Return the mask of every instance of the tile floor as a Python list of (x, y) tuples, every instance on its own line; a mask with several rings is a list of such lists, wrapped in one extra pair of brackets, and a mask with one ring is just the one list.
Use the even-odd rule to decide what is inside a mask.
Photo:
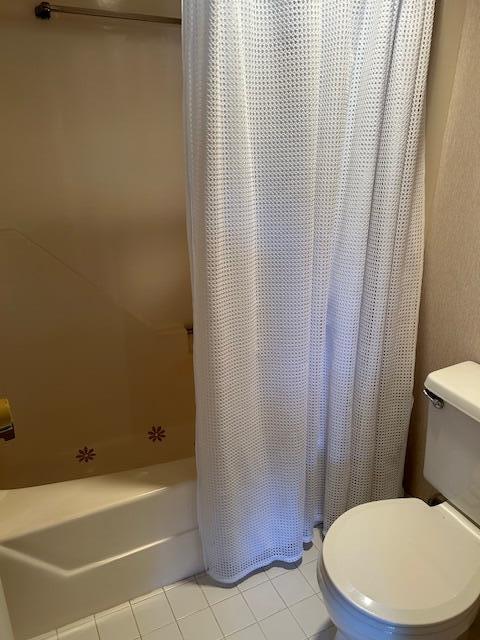
[(237, 586), (226, 588), (214, 584), (205, 573), (157, 590), (39, 637), (34, 640), (162, 640), (306, 640), (333, 640), (336, 631), (330, 620), (320, 595), (316, 577), (316, 563), (321, 543), (320, 534), (315, 530), (314, 544), (304, 553), (302, 563), (296, 568), (274, 567), (252, 575)]

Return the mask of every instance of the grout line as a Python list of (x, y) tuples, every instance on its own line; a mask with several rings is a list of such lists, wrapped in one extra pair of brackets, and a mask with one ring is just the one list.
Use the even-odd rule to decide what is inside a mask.
[[(262, 622), (269, 619), (284, 610), (287, 609), (298, 624), (295, 617), (291, 611), (290, 606), (289, 606), (276, 588), (272, 578), (267, 574), (265, 570), (262, 570), (266, 577), (265, 581), (257, 585), (252, 586), (247, 589), (243, 590), (238, 589), (239, 592), (249, 611), (251, 612), (256, 624), (259, 628), (264, 638), (266, 637), (260, 624)], [(244, 596), (245, 593), (257, 587), (267, 583), (267, 581), (271, 583), (274, 590), (277, 594), (284, 605), (283, 609), (267, 616), (261, 620), (258, 620), (253, 611), (249, 605), (248, 602)], [(219, 622), (212, 607), (209, 602), (209, 607), (212, 611), (214, 618), (223, 634), (223, 631)], [(312, 593), (295, 603), (296, 604), (305, 600), (317, 594)], [(302, 560), (298, 565), (286, 570), (287, 572), (293, 569), (299, 569), (299, 567), (302, 563)], [(302, 575), (303, 578), (310, 588), (312, 587), (310, 585), (303, 574)], [(232, 595), (224, 599), (224, 601), (235, 595), (239, 593), (232, 593)], [(308, 638), (301, 628), (306, 640)], [(243, 629), (250, 627), (253, 625), (249, 625)], [(228, 636), (222, 636), (228, 640)], [(315, 563), (315, 560), (311, 561)], [(274, 578), (279, 577), (278, 575)], [(308, 564), (310, 563), (305, 563)], [(280, 574), (283, 575), (285, 574)], [(195, 578), (196, 580), (196, 575)], [(198, 580), (197, 583), (198, 585)], [(200, 585), (199, 586), (201, 589)], [(203, 594), (203, 589), (202, 592)], [(232, 635), (234, 634), (229, 634)]]
[[(231, 595), (216, 603), (215, 605), (220, 604), (235, 596), (240, 595), (253, 617), (254, 621), (252, 624), (246, 625), (248, 626), (237, 630), (228, 635), (224, 634), (221, 624), (216, 615), (212, 604), (208, 603), (208, 605), (216, 622), (217, 622), (218, 626), (221, 631), (223, 640), (227, 639), (226, 640), (234, 634), (245, 629), (255, 625), (255, 624), (259, 627), (263, 637), (266, 639), (255, 615), (248, 605), (248, 603), (243, 596), (244, 592), (239, 589), (236, 584), (237, 592), (232, 591)], [(203, 594), (203, 589), (201, 589), (201, 585), (199, 583), (199, 587)], [(245, 590), (247, 591), (255, 587), (250, 587), (252, 588)], [(197, 575), (202, 575), (201, 573)], [(204, 596), (206, 598), (205, 593)], [(197, 582), (198, 585), (198, 579)], [(260, 585), (255, 585), (258, 586)]]
[(135, 597), (128, 601), (132, 607), (132, 610), (134, 605), (134, 604), (138, 604), (141, 602), (150, 598), (156, 597), (157, 595), (164, 594), (166, 593), (163, 587), (160, 587), (148, 593)]
[[(255, 614), (249, 605), (243, 594), (256, 587), (251, 587), (251, 588), (244, 591), (240, 591), (240, 592), (247, 607), (250, 611), (251, 612), (256, 623), (260, 629), (260, 630), (265, 639), (266, 637), (260, 623), (270, 618), (279, 613), (287, 608), (288, 610), (288, 607), (281, 596), (278, 594), (280, 598), (285, 605), (286, 606), (282, 609), (274, 613), (267, 616), (261, 620), (258, 620)], [(261, 586), (261, 584), (266, 584), (264, 583), (260, 583), (260, 585), (255, 585), (257, 586)], [(274, 586), (272, 583), (272, 586), (274, 589), (276, 591)], [(248, 625), (251, 626), (253, 625)]]
[[(244, 593), (247, 593), (245, 592), (250, 590), (251, 589), (247, 589), (246, 591), (240, 591), (240, 594), (247, 607), (247, 608), (251, 613), (254, 619), (257, 623), (258, 625), (259, 621), (255, 614), (249, 605), (248, 602), (244, 596)], [(258, 586), (260, 585), (255, 585)]]
[(176, 626), (182, 639), (184, 639), (184, 636), (179, 626), (178, 621), (176, 617), (171, 604), (168, 598), (167, 593), (163, 587), (163, 592), (168, 606), (171, 612)]
[(98, 640), (100, 640), (100, 632), (97, 625), (97, 621), (95, 615), (91, 616), (93, 617), (95, 629), (97, 636)]
[(297, 568), (305, 581), (313, 593), (308, 595), (296, 602), (291, 605), (288, 605), (283, 597), (272, 581), (272, 585), (275, 591), (283, 602), (285, 603), (286, 608), (290, 609), (290, 607), (309, 598), (313, 595), (317, 595), (313, 592), (313, 590), (311, 586), (303, 575), (301, 571)]
[[(285, 601), (278, 591), (273, 584), (273, 586), (276, 592), (279, 596), (282, 601), (285, 605), (283, 609), (272, 614), (261, 620), (257, 620), (255, 615), (250, 607), (243, 594), (252, 589), (256, 586), (261, 586), (261, 584), (266, 584), (267, 580), (259, 585), (256, 585), (244, 591), (234, 592), (229, 596), (215, 605), (223, 602), (237, 595), (241, 595), (243, 600), (246, 604), (247, 608), (252, 614), (255, 621), (254, 623), (250, 624), (243, 628), (233, 632), (232, 634), (226, 635), (223, 632), (222, 628), (213, 608), (213, 606), (209, 602), (207, 607), (198, 611), (189, 614), (189, 616), (206, 610), (206, 608), (210, 609), (212, 614), (220, 629), (222, 633), (222, 639), (226, 640), (233, 635), (239, 631), (255, 626), (259, 628), (263, 638), (266, 640), (266, 637), (261, 626), (260, 622), (263, 622), (271, 618), (286, 609), (288, 610), (298, 624), (298, 622), (293, 614), (291, 610), (291, 606), (287, 605)], [(178, 622), (179, 619), (176, 618), (171, 607), (170, 603), (167, 597), (167, 601), (174, 617), (174, 621), (177, 627), (182, 638), (184, 637), (179, 627)], [(319, 594), (311, 594), (295, 603), (295, 605), (309, 598)], [(323, 629), (326, 630), (334, 626), (333, 622)], [(268, 581), (272, 581), (267, 575)], [(308, 637), (305, 633), (305, 638), (309, 638)], [(317, 637), (314, 634), (313, 638)], [(199, 588), (201, 588), (199, 584)]]
[(128, 601), (128, 604), (136, 627), (138, 632), (138, 637), (134, 640), (139, 640), (137, 639), (141, 638), (141, 635), (139, 627), (133, 608), (131, 604), (131, 601)]
[[(315, 563), (315, 559), (307, 563), (303, 563), (303, 555), (301, 560), (293, 566), (288, 568), (279, 576), (270, 576), (264, 568), (262, 571), (266, 578), (263, 582), (252, 586), (244, 590), (240, 590), (236, 584), (237, 590), (232, 592), (222, 600), (211, 605), (205, 594), (199, 581), (200, 576), (206, 574), (205, 571), (199, 574), (195, 574), (177, 582), (173, 588), (178, 587), (187, 582), (194, 582), (200, 590), (207, 604), (201, 609), (177, 619), (167, 594), (170, 588), (160, 587), (149, 594), (142, 595), (140, 602), (156, 595), (163, 594), (173, 617), (173, 622), (176, 626), (182, 638), (184, 638), (179, 625), (179, 620), (203, 611), (210, 609), (212, 614), (222, 633), (222, 640), (228, 640), (236, 631), (228, 636), (224, 634), (220, 623), (215, 614), (213, 607), (215, 605), (228, 600), (237, 595), (241, 596), (243, 601), (252, 615), (255, 622), (244, 627), (238, 631), (248, 628), (255, 625), (259, 628), (263, 637), (266, 638), (260, 623), (269, 619), (287, 608), (296, 621), (296, 619), (291, 610), (291, 607), (315, 595), (323, 602), (322, 594), (315, 591), (301, 571), (300, 566), (305, 566)], [(258, 620), (245, 597), (244, 594), (253, 589), (269, 582), (284, 605), (282, 609), (263, 618)], [(293, 569), (298, 569), (302, 576), (313, 592), (291, 605), (288, 605), (276, 587), (274, 580)], [(133, 608), (132, 601), (130, 600), (117, 606), (124, 604), (129, 606), (131, 612), (139, 635), (135, 640), (143, 638), (141, 634), (138, 622)], [(100, 634), (97, 624), (96, 614), (92, 614), (93, 619), (98, 640), (102, 640)], [(312, 544), (320, 554), (321, 549), (316, 545), (312, 536)], [(53, 629), (55, 637), (58, 640), (58, 629)], [(173, 623), (166, 623), (168, 624), (151, 631), (156, 631), (165, 627)], [(334, 626), (333, 622), (324, 629)]]
[[(215, 614), (215, 611), (213, 610), (213, 606), (209, 604), (209, 607), (213, 616), (213, 617), (217, 624), (222, 634), (222, 637), (223, 639), (227, 637), (224, 633), (221, 625), (219, 620), (218, 619)], [(228, 599), (227, 597), (226, 601)], [(215, 603), (218, 604), (220, 603)], [(182, 637), (183, 639), (183, 634)]]

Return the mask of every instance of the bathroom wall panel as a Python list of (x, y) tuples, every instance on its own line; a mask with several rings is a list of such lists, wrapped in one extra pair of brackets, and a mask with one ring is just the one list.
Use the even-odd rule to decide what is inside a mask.
[[(184, 326), (192, 323), (185, 218), (182, 111), (181, 29), (177, 26), (55, 14), (49, 23), (34, 19), (32, 2), (0, 0), (0, 73), (2, 80), (2, 130), (0, 150), (0, 302), (0, 396), (10, 398), (16, 424), (17, 439), (0, 445), (0, 487), (33, 484), (122, 469), (192, 455), (194, 411), (192, 362)], [(179, 14), (179, 2), (163, 0), (136, 2), (125, 0), (113, 4), (120, 10), (172, 15)]]
[[(427, 199), (425, 261), (417, 352), (415, 399), (410, 432), (405, 479), (407, 492), (427, 498), (434, 491), (423, 478), (423, 461), (426, 435), (427, 403), (422, 395), (423, 383), (428, 372), (465, 360), (480, 361), (480, 316), (479, 311), (480, 289), (480, 97), (480, 3), (476, 0), (469, 0), (465, 3), (450, 0), (444, 2), (442, 20), (436, 22), (436, 46), (433, 51), (427, 112), (427, 177), (433, 185), (431, 201)], [(445, 77), (438, 77), (449, 71), (438, 61), (446, 58), (448, 53), (457, 61), (451, 95)], [(459, 22), (456, 12), (461, 11), (461, 3), (466, 6), (460, 40)], [(443, 132), (441, 125), (443, 120), (446, 124)], [(449, 114), (443, 119), (445, 109)], [(434, 175), (437, 166), (438, 174)]]

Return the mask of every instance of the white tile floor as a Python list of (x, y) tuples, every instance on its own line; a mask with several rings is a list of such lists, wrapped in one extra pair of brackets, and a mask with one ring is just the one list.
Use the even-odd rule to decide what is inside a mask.
[(300, 568), (287, 569), (282, 567), (274, 567), (251, 576), (235, 587), (226, 588), (216, 585), (204, 574), (158, 590), (89, 617), (33, 640), (158, 640), (322, 640), (333, 640), (335, 629), (330, 620), (320, 595), (316, 577), (316, 563), (322, 539), (316, 530), (313, 547), (305, 551)]

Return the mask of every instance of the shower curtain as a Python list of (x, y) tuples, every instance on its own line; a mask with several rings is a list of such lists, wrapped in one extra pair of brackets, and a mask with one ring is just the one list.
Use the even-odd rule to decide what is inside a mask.
[(363, 502), (400, 496), (410, 409), (423, 248), (423, 104), (434, 2), (427, 0), (183, 0), (186, 139), (188, 170), (188, 221), (193, 290), (195, 340), (194, 351), (197, 420), (198, 512), (207, 570), (218, 581), (230, 583), (271, 562), (299, 560), (317, 522), (326, 530), (342, 512)]

